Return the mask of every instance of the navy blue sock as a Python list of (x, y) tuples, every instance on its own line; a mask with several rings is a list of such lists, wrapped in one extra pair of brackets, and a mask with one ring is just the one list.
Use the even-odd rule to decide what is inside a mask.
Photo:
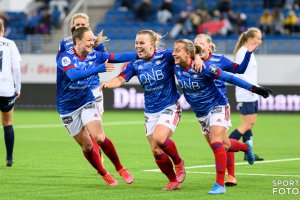
[(13, 155), (14, 139), (14, 130), (12, 125), (10, 125), (3, 127), (4, 129), (4, 136), (6, 148), (7, 155), (6, 159), (8, 160), (12, 160), (13, 158), (12, 154)]
[(240, 140), (240, 139), (243, 135), (236, 129), (230, 134), (229, 138), (232, 139)]
[(245, 142), (252, 139), (253, 133), (252, 135), (252, 130), (250, 129), (251, 130), (247, 130), (243, 136), (243, 142)]

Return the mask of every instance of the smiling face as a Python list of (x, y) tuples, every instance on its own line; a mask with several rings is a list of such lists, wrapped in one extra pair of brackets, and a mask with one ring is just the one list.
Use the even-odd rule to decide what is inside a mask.
[(250, 38), (249, 39), (249, 43), (254, 44), (258, 44), (258, 47), (262, 42), (262, 36), (261, 32), (256, 31), (254, 34), (254, 37)]
[(76, 39), (76, 45), (77, 49), (76, 50), (79, 54), (79, 51), (82, 55), (80, 56), (83, 56), (92, 51), (93, 50), (94, 42), (94, 36), (93, 32), (89, 30), (89, 31), (84, 32), (84, 33), (81, 39), (77, 38)]
[(199, 54), (200, 58), (205, 60), (205, 59), (209, 57), (209, 55), (212, 51), (212, 49), (210, 48), (212, 48), (210, 43), (209, 43), (207, 38), (203, 36), (197, 36), (199, 37), (195, 38), (194, 43), (195, 44), (199, 45), (202, 49), (202, 53)]
[(137, 34), (135, 42), (135, 48), (139, 58), (146, 59), (150, 58), (153, 54), (155, 50), (155, 46), (153, 42), (151, 40), (149, 34)]
[(190, 54), (186, 51), (185, 44), (181, 42), (176, 42), (174, 45), (173, 55), (175, 62), (175, 64), (179, 64), (179, 65), (187, 67), (189, 65), (190, 61)]

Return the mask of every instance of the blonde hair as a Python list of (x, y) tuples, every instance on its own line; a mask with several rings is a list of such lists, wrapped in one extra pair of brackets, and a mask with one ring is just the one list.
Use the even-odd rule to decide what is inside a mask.
[(248, 28), (248, 30), (243, 32), (239, 37), (239, 38), (235, 46), (235, 48), (233, 53), (234, 57), (235, 57), (237, 53), (241, 46), (243, 46), (250, 38), (254, 38), (256, 36), (255, 33), (261, 33), (261, 32), (258, 28), (252, 27), (250, 28)]
[(184, 44), (184, 50), (190, 54), (190, 57), (194, 59), (195, 55), (196, 54), (197, 54), (201, 53), (202, 49), (199, 45), (195, 44), (192, 44), (194, 43), (190, 40), (186, 39), (180, 39), (176, 41), (175, 44), (177, 43), (181, 43)]
[(206, 39), (207, 43), (211, 46), (211, 53), (216, 51), (216, 46), (212, 41), (212, 40), (211, 36), (210, 36), (206, 34), (200, 34), (196, 36), (195, 40), (198, 38), (202, 37)]
[(87, 14), (83, 13), (78, 13), (74, 15), (73, 15), (70, 22), (70, 28), (72, 29), (74, 27), (74, 23), (75, 19), (80, 18), (85, 19), (87, 23), (87, 26), (89, 26), (89, 18)]
[(0, 36), (3, 36), (4, 34), (4, 24), (1, 20), (0, 22)]
[(144, 30), (140, 30), (137, 34), (138, 35), (144, 34), (148, 34), (150, 36), (150, 40), (153, 44), (155, 47), (155, 48), (159, 47), (163, 45), (161, 41), (162, 37), (161, 35), (149, 29), (142, 29)]

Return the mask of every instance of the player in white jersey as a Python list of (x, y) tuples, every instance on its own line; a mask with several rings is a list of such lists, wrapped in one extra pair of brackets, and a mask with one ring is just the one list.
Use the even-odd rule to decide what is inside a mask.
[[(156, 162), (161, 171), (167, 176), (169, 182), (163, 190), (177, 190), (181, 188), (181, 184), (185, 178), (184, 160), (179, 155), (176, 145), (170, 137), (175, 130), (180, 120), (181, 110), (178, 100), (180, 96), (175, 83), (175, 78), (173, 73), (173, 69), (174, 60), (172, 56), (172, 50), (158, 48), (158, 44), (161, 38), (160, 35), (151, 30), (141, 30), (136, 34), (135, 47), (139, 58), (129, 63), (124, 71), (118, 76), (107, 83), (102, 84), (103, 88), (115, 88), (120, 86), (131, 79), (133, 76), (137, 76), (144, 90), (145, 104), (145, 121), (146, 135)], [(173, 162), (175, 166), (175, 172), (173, 168)], [(198, 63), (202, 66), (202, 61)]]
[[(242, 120), (242, 122), (239, 127), (238, 127), (231, 133), (230, 137), (238, 140), (242, 137), (244, 142), (248, 140), (252, 140), (253, 132), (252, 134), (252, 129), (256, 120), (257, 116), (258, 108), (258, 95), (252, 93), (239, 87), (236, 87), (236, 93), (235, 91), (236, 100), (238, 103), (239, 108)], [(249, 46), (255, 44), (262, 44), (262, 35), (260, 30), (256, 28), (250, 28), (241, 34), (235, 47), (234, 52), (235, 62), (240, 63), (244, 54)], [(250, 61), (246, 70), (243, 74), (235, 75), (240, 78), (249, 82), (257, 86), (257, 76), (258, 78), (257, 69), (257, 62), (255, 58), (254, 54), (252, 54)], [(255, 160), (258, 161), (264, 160), (264, 159), (255, 154)]]
[(6, 148), (6, 166), (12, 166), (13, 162), (14, 135), (14, 131), (12, 122), (14, 107), (14, 103), (16, 99), (20, 97), (21, 91), (21, 71), (20, 67), (21, 57), (17, 47), (14, 41), (8, 39), (3, 37), (4, 33), (4, 27), (3, 23), (0, 23), (0, 106), (2, 123), (4, 130), (4, 136)]

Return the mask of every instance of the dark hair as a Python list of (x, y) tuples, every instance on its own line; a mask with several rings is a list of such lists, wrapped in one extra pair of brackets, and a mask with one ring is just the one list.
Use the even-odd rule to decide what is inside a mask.
[(73, 42), (75, 46), (76, 44), (76, 38), (77, 38), (81, 40), (82, 39), (85, 32), (90, 31), (91, 31), (91, 29), (87, 27), (77, 27), (79, 28), (75, 28), (72, 32)]

